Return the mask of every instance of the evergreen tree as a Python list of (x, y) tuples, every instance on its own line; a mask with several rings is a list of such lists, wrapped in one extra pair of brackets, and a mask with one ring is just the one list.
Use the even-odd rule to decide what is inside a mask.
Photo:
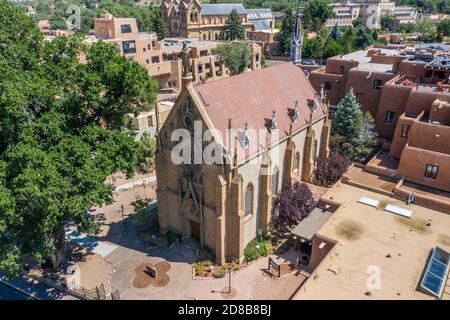
[(154, 13), (152, 21), (152, 29), (157, 35), (159, 40), (166, 38), (168, 34), (166, 26), (161, 12), (158, 8)]
[(337, 134), (344, 137), (348, 141), (352, 141), (358, 134), (360, 130), (362, 116), (363, 116), (360, 105), (357, 101), (352, 88), (350, 90), (341, 102), (338, 104), (336, 113), (332, 128), (332, 133)]
[(331, 36), (334, 40), (339, 41), (341, 38), (341, 32), (339, 27), (337, 23), (336, 23), (333, 28), (331, 32)]
[(350, 89), (346, 96), (338, 105), (332, 128), (332, 133), (331, 146), (334, 151), (347, 157), (353, 161), (363, 162), (374, 149), (377, 142), (377, 136), (374, 132), (374, 121), (369, 112), (363, 113), (353, 93), (353, 89)]
[(226, 36), (226, 39), (229, 40), (243, 39), (245, 35), (244, 33), (244, 29), (242, 25), (241, 19), (236, 9), (233, 9), (229, 16), (227, 21), (226, 22), (224, 31)]
[(292, 8), (286, 8), (284, 12), (284, 16), (278, 38), (280, 49), (280, 54), (286, 56), (288, 56), (290, 52), (290, 45), (291, 35), (294, 29), (296, 17)]

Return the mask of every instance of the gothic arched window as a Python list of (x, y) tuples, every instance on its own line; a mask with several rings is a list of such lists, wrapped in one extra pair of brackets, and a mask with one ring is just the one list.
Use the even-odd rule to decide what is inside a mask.
[(317, 156), (318, 150), (318, 144), (317, 140), (314, 141), (313, 152), (313, 159), (314, 163), (316, 163), (318, 155)]
[(244, 215), (246, 216), (253, 213), (253, 203), (254, 189), (252, 184), (248, 184), (248, 185), (245, 191), (245, 202)]
[(300, 168), (300, 154), (297, 152), (294, 159), (293, 172), (294, 170), (295, 175), (298, 175)]
[(279, 173), (279, 169), (276, 167), (273, 172), (271, 178), (271, 191), (273, 196), (275, 196), (278, 192), (278, 187)]

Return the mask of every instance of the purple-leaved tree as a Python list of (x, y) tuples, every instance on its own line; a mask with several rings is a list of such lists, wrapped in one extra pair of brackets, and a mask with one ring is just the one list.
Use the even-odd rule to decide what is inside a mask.
[(313, 180), (315, 184), (326, 187), (330, 187), (340, 179), (347, 169), (352, 162), (346, 157), (338, 153), (334, 152), (330, 152), (330, 154), (327, 160), (318, 159), (317, 165), (315, 170), (313, 174)]
[(281, 236), (286, 236), (294, 226), (309, 214), (314, 208), (316, 203), (310, 190), (306, 184), (298, 182), (291, 185), (287, 184), (283, 186), (282, 190), (275, 198), (273, 202), (274, 212), (271, 219), (270, 226), (271, 231)]

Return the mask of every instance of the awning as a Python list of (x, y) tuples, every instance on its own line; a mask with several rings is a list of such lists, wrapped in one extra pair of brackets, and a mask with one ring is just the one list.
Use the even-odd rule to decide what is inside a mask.
[(309, 216), (303, 219), (291, 232), (291, 234), (308, 241), (311, 241), (315, 234), (329, 218), (334, 213), (320, 208), (315, 208), (309, 215)]

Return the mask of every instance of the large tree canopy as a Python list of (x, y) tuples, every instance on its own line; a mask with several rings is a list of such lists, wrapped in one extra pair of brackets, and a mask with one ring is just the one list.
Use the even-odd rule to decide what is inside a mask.
[(229, 69), (232, 76), (243, 72), (247, 69), (252, 53), (247, 43), (232, 43), (230, 44), (222, 44), (217, 47), (216, 52), (225, 65)]
[(84, 46), (79, 36), (58, 38), (50, 42), (44, 41), (32, 20), (4, 0), (0, 0), (0, 96), (0, 269), (12, 276), (19, 274), (27, 257), (38, 263), (48, 258), (54, 265), (58, 265), (61, 258), (65, 223), (73, 222), (81, 232), (95, 233), (98, 225), (88, 211), (90, 207), (111, 202), (113, 187), (104, 183), (106, 177), (118, 170), (126, 171), (130, 176), (142, 157), (142, 149), (128, 129), (125, 114), (151, 108), (154, 104), (157, 86), (142, 66), (120, 55), (116, 46), (100, 42), (88, 47)]

